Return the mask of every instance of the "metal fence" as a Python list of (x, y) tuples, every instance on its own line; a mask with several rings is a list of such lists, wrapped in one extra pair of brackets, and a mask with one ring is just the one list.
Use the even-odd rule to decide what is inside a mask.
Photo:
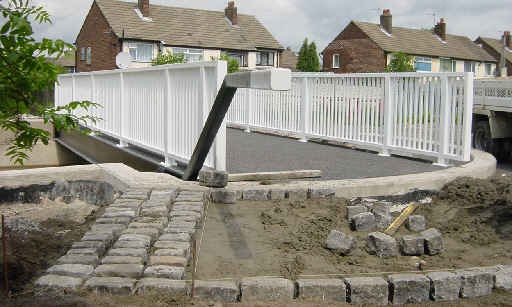
[[(121, 146), (132, 144), (152, 152), (165, 156), (165, 163), (169, 165), (177, 160), (187, 162), (192, 155), (193, 151), (215, 98), (227, 72), (226, 61), (204, 62), (189, 64), (166, 65), (144, 68), (103, 71), (59, 75), (55, 91), (56, 106), (65, 105), (71, 101), (88, 100), (102, 105), (89, 113), (102, 119), (95, 124), (88, 123), (89, 127), (119, 140)], [(225, 128), (221, 128), (218, 133), (215, 142), (205, 162), (207, 166), (220, 170), (226, 170), (226, 139)]]
[(228, 123), (244, 126), (248, 129), (256, 128), (293, 133), (301, 136), (303, 141), (309, 138), (319, 138), (373, 147), (383, 155), (396, 154), (418, 154), (435, 157), (439, 164), (446, 165), (448, 159), (463, 161), (470, 161), (473, 93), (473, 73), (387, 73), (365, 74), (292, 74), (292, 89), (286, 92), (271, 92), (252, 89), (240, 89), (237, 93), (227, 117)]

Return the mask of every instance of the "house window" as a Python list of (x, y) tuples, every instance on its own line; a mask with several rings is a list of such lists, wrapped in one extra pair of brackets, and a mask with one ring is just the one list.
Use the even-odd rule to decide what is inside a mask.
[(247, 61), (247, 55), (246, 53), (238, 52), (229, 52), (228, 54), (228, 58), (231, 59), (236, 59), (241, 67), (246, 67), (248, 66)]
[(448, 58), (440, 58), (440, 71), (443, 72), (455, 72), (456, 70), (456, 61), (452, 59)]
[(79, 50), (81, 50), (80, 56), (80, 60), (83, 61), (87, 60), (86, 59), (86, 49), (87, 48), (83, 47)]
[(417, 71), (423, 71), (428, 72), (432, 71), (432, 58), (428, 57), (421, 57), (418, 56), (414, 57), (414, 69)]
[(86, 54), (87, 65), (91, 65), (92, 60), (91, 55), (91, 47), (87, 47)]
[(489, 76), (490, 75), (492, 75), (492, 64), (490, 63), (485, 63), (485, 74)]
[(465, 61), (464, 64), (464, 72), (475, 72), (475, 64), (477, 64), (473, 61)]
[(173, 55), (174, 54), (183, 54), (185, 62), (189, 63), (192, 62), (197, 62), (203, 60), (203, 50), (199, 49), (186, 48), (182, 48), (174, 47), (176, 48), (172, 48)]
[(256, 64), (259, 66), (274, 66), (274, 53), (272, 52), (258, 52), (257, 55), (257, 59)]
[(145, 62), (149, 62), (152, 60), (153, 56), (153, 44), (149, 43), (129, 43), (129, 52), (131, 57), (134, 61)]
[(332, 68), (340, 68), (340, 58), (339, 54), (333, 54), (333, 61)]

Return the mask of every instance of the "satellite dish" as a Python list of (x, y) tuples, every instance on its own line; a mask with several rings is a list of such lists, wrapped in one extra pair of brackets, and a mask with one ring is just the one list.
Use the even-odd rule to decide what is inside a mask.
[(124, 69), (129, 68), (130, 65), (132, 61), (132, 59), (129, 53), (125, 52), (120, 52), (116, 57), (116, 64), (118, 68)]

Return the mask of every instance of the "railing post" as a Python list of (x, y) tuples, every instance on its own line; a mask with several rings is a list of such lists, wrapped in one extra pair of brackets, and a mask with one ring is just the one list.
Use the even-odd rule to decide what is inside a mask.
[(120, 133), (119, 142), (118, 146), (120, 147), (124, 147), (128, 146), (127, 142), (124, 139), (124, 124), (125, 120), (124, 116), (125, 112), (125, 90), (124, 73), (120, 71), (120, 104), (119, 111)]
[(385, 75), (383, 94), (384, 98), (383, 101), (384, 105), (383, 105), (382, 109), (384, 113), (384, 119), (383, 142), (383, 146), (379, 155), (389, 157), (390, 155), (389, 149), (392, 145), (393, 131), (393, 105), (397, 102), (392, 99), (393, 96), (391, 84), (391, 76), (388, 74)]
[[(219, 171), (226, 171), (226, 119), (224, 119), (221, 124), (218, 131), (213, 144), (214, 160), (215, 169)], [(225, 78), (227, 74), (227, 63), (224, 61), (218, 61), (215, 67), (216, 73), (216, 89), (215, 94), (219, 93)], [(209, 111), (211, 110), (207, 109), (203, 123), (207, 124), (206, 123)]]
[(310, 131), (311, 121), (311, 105), (310, 86), (308, 77), (304, 76), (303, 79), (302, 93), (301, 108), (301, 131), (302, 137), (298, 140), (301, 142), (308, 142), (307, 135)]
[(440, 146), (439, 151), (438, 162), (433, 164), (440, 166), (448, 167), (448, 162), (445, 156), (448, 154), (449, 150), (450, 121), (449, 123), (451, 110), (450, 107), (450, 92), (448, 78), (447, 74), (441, 77), (441, 93), (440, 120), (438, 130), (439, 128), (439, 142)]
[(472, 119), (474, 92), (474, 76), (472, 72), (464, 73), (464, 101), (463, 124), (463, 136), (462, 142), (463, 148), (463, 157), (464, 161), (469, 161), (471, 158), (471, 141)]
[(245, 116), (246, 122), (246, 127), (244, 131), (247, 133), (251, 133), (250, 126), (252, 124), (253, 114), (252, 110), (253, 108), (252, 93), (251, 89), (247, 88), (246, 90), (245, 88), (246, 94), (246, 100), (245, 98), (246, 104), (246, 112)]
[(164, 131), (163, 135), (164, 139), (163, 141), (164, 147), (164, 155), (165, 161), (163, 162), (164, 166), (175, 166), (177, 165), (176, 161), (170, 158), (169, 153), (169, 143), (168, 145), (169, 137), (169, 123), (168, 119), (169, 113), (169, 105), (172, 101), (171, 94), (172, 96), (171, 87), (170, 73), (168, 69), (164, 69), (166, 84), (165, 91), (164, 110), (163, 115)]
[[(95, 92), (96, 86), (94, 74), (91, 73), (90, 77), (91, 79), (91, 102), (96, 102), (95, 96)], [(96, 118), (97, 116), (97, 110), (95, 110), (93, 111), (92, 109), (89, 111), (93, 113)], [(96, 124), (95, 124), (91, 121), (90, 124), (95, 126), (93, 127), (97, 129)], [(89, 134), (94, 135), (95, 135), (94, 131)]]

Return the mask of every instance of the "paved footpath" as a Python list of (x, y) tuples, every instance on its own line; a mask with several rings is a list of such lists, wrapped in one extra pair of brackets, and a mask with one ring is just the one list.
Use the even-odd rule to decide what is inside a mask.
[(58, 263), (47, 270), (46, 274), (36, 281), (36, 285), (49, 287), (74, 288), (84, 287), (90, 290), (107, 290), (113, 293), (131, 293), (150, 288), (163, 288), (183, 295), (187, 288), (183, 280), (187, 263), (191, 256), (191, 242), (201, 222), (205, 204), (203, 193), (199, 191), (182, 191), (177, 194), (177, 190), (153, 191), (146, 189), (130, 189), (106, 208), (104, 214), (99, 217), (79, 242), (75, 242), (67, 254), (58, 259)]

